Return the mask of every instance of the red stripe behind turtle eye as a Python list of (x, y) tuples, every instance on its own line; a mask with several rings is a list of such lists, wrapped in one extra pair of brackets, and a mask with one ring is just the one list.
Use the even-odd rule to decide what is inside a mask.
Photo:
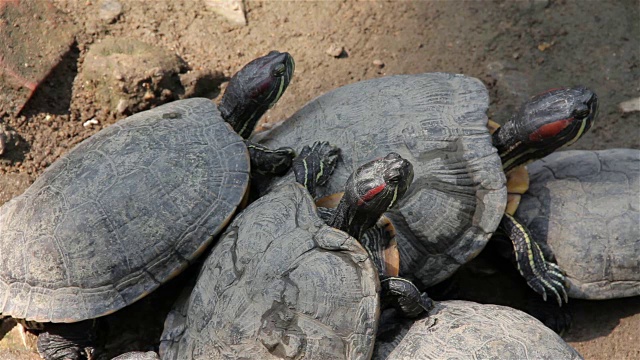
[(553, 137), (560, 133), (564, 129), (575, 119), (573, 118), (569, 118), (567, 119), (559, 120), (549, 124), (544, 125), (537, 130), (533, 133), (529, 135), (529, 139), (533, 141), (539, 141)]
[(383, 190), (385, 189), (386, 185), (386, 183), (382, 183), (382, 184), (366, 192), (358, 201), (358, 205), (362, 205), (366, 202), (370, 201), (372, 199)]

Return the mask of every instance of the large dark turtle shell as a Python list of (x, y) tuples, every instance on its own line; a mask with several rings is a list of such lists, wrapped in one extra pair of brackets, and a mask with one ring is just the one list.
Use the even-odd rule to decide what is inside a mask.
[(535, 239), (543, 244), (543, 250), (550, 252), (567, 276), (568, 293), (570, 297), (588, 299), (606, 299), (640, 295), (640, 212), (640, 151), (635, 149), (610, 149), (597, 151), (576, 150), (557, 152), (529, 165), (531, 179), (529, 191), (524, 194), (516, 215), (527, 226)]
[(396, 209), (387, 214), (397, 228), (401, 260), (400, 276), (410, 278), (420, 287), (431, 285), (443, 280), (482, 250), (502, 218), (506, 202), (506, 180), (497, 151), (492, 145), (487, 125), (488, 92), (480, 80), (462, 75), (442, 73), (392, 76), (350, 84), (332, 91), (310, 102), (278, 127), (263, 135), (262, 143), (271, 147), (290, 146), (299, 151), (302, 145), (315, 141), (328, 141), (341, 148), (343, 163), (339, 163), (328, 186), (320, 191), (320, 196), (339, 192), (354, 169), (365, 162), (395, 151), (414, 165), (415, 177), (412, 185)]
[(380, 308), (378, 277), (374, 265), (356, 239), (341, 231), (330, 227), (318, 216), (315, 205), (307, 190), (298, 184), (286, 184), (273, 190), (250, 205), (234, 219), (206, 259), (191, 295), (174, 306), (174, 311), (166, 321), (161, 346), (161, 357), (166, 360), (183, 359), (370, 359)]
[(104, 129), (83, 142), (49, 167), (24, 194), (13, 199), (0, 208), (0, 312), (4, 315), (43, 322), (74, 322), (111, 313), (139, 299), (178, 273), (209, 244), (211, 240), (227, 223), (241, 201), (248, 185), (250, 166), (248, 152), (242, 139), (222, 119), (216, 106), (208, 99), (195, 98), (173, 102), (132, 116)]

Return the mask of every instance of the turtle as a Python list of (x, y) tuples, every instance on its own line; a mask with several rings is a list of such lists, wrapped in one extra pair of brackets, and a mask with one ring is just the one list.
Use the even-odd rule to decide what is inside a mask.
[(435, 359), (582, 359), (582, 356), (559, 336), (534, 318), (523, 312), (506, 306), (476, 303), (468, 301), (450, 300), (435, 303), (429, 317), (415, 320), (398, 317), (393, 309), (385, 311), (381, 316), (380, 327), (372, 360), (413, 359), (418, 360)]
[[(640, 231), (637, 225), (640, 219), (638, 197), (640, 190), (640, 151), (632, 149), (609, 149), (605, 150), (569, 150), (554, 153), (529, 165), (530, 181), (529, 191), (523, 195), (515, 215), (529, 230), (533, 240), (538, 243), (546, 258), (554, 260), (566, 271), (567, 293), (570, 298), (596, 300), (635, 296), (640, 295)], [(560, 334), (570, 328), (572, 317), (569, 311), (542, 303), (529, 296), (527, 287), (521, 283), (521, 278), (503, 265), (503, 260), (510, 250), (503, 240), (485, 248), (480, 255), (460, 268), (453, 276), (442, 283), (428, 289), (428, 293), (435, 299), (456, 299), (512, 306), (529, 313)]]
[(193, 98), (176, 101), (131, 116), (96, 133), (56, 161), (21, 195), (4, 204), (0, 209), (0, 294), (2, 315), (44, 324), (44, 329), (38, 337), (38, 350), (45, 359), (76, 358), (87, 355), (85, 350), (92, 341), (86, 321), (110, 314), (139, 300), (186, 268), (227, 225), (247, 194), (251, 171), (282, 173), (291, 166), (292, 148), (271, 150), (246, 140), (261, 115), (280, 98), (295, 71), (291, 54), (274, 51), (250, 62), (233, 76), (218, 108), (209, 98)]
[(554, 259), (566, 274), (568, 297), (582, 299), (597, 300), (636, 296), (640, 295), (640, 173), (640, 149), (607, 149), (603, 150), (574, 150), (558, 152), (531, 164), (529, 168), (531, 179), (529, 191), (524, 194), (515, 216), (528, 227), (533, 239), (538, 242), (546, 258)]
[[(381, 304), (379, 293), (383, 291), (372, 258), (355, 237), (374, 224), (380, 216), (402, 196), (412, 179), (412, 165), (395, 153), (390, 154), (360, 166), (345, 183), (346, 195), (327, 224), (319, 214), (311, 192), (303, 185), (327, 174), (327, 167), (298, 166), (296, 157), (293, 167), (298, 170), (295, 183), (279, 184), (250, 205), (237, 216), (206, 259), (192, 292), (176, 303), (175, 312), (167, 318), (159, 352), (163, 359), (209, 358), (243, 358), (368, 359), (371, 355)], [(303, 149), (299, 156), (309, 153)], [(406, 283), (390, 281), (401, 286)], [(400, 312), (407, 309), (399, 305)]]
[(357, 164), (393, 151), (414, 163), (416, 177), (412, 186), (397, 207), (387, 213), (397, 231), (397, 242), (400, 253), (400, 276), (409, 279), (421, 290), (443, 281), (480, 252), (499, 226), (511, 234), (519, 270), (532, 288), (546, 299), (547, 292), (553, 293), (560, 304), (565, 300), (563, 274), (554, 263), (545, 260), (542, 253), (526, 234), (526, 229), (512, 216), (504, 211), (508, 200), (506, 174), (565, 145), (571, 144), (588, 131), (596, 115), (598, 102), (595, 93), (584, 87), (553, 89), (532, 98), (503, 126), (491, 135), (488, 130), (488, 91), (480, 80), (460, 74), (438, 73), (389, 76), (350, 84), (331, 91), (311, 101), (285, 121), (269, 130), (254, 136), (253, 140), (270, 147), (289, 146), (295, 149), (310, 139), (329, 140), (342, 149), (342, 159), (331, 181), (320, 191), (319, 196), (335, 196), (344, 180)]

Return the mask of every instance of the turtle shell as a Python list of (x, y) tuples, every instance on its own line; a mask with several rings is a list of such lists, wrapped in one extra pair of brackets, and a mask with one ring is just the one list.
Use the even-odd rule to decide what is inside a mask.
[(221, 117), (217, 108), (209, 99), (195, 98), (170, 103), (132, 116), (104, 129), (80, 144), (53, 164), (21, 195), (6, 203), (0, 210), (0, 314), (43, 322), (73, 322), (108, 314), (136, 301), (178, 273), (211, 242), (212, 238), (226, 225), (241, 201), (248, 185), (250, 166), (248, 152), (243, 141)]
[(416, 75), (400, 75), (359, 82), (336, 89), (310, 102), (282, 124), (262, 136), (262, 142), (271, 147), (290, 146), (297, 150), (304, 144), (314, 141), (329, 141), (341, 149), (343, 162), (338, 164), (330, 182), (324, 189), (319, 189), (319, 196), (326, 196), (340, 191), (352, 171), (364, 162), (396, 152), (413, 164), (415, 173), (413, 184), (395, 209), (386, 214), (396, 227), (401, 258), (400, 276), (410, 279), (421, 288), (440, 282), (480, 252), (497, 227), (504, 213), (507, 195), (505, 177), (497, 150), (492, 146), (487, 124), (488, 92), (480, 80), (462, 75), (442, 73), (428, 73)]
[(640, 150), (630, 149), (610, 149), (597, 151), (572, 150), (555, 153), (529, 165), (531, 181), (529, 191), (524, 194), (516, 214), (517, 218), (527, 225), (534, 239), (543, 244), (542, 249), (552, 254), (558, 265), (566, 272), (569, 297), (588, 299), (605, 299), (640, 295), (640, 174)]
[(384, 312), (382, 316), (380, 328), (373, 359), (378, 360), (413, 359), (417, 360), (432, 359), (583, 359), (580, 355), (557, 334), (529, 315), (513, 308), (496, 305), (486, 305), (465, 301), (445, 301), (436, 303), (427, 318), (414, 321), (398, 318), (392, 309)]
[[(286, 184), (273, 190), (253, 203), (235, 218), (206, 259), (187, 304), (176, 303), (174, 316), (186, 316), (186, 320), (166, 322), (160, 349), (162, 359), (221, 358), (248, 359), (369, 359), (372, 352), (380, 306), (378, 294), (379, 288), (377, 273), (366, 252), (354, 238), (325, 224), (317, 214), (313, 199), (300, 184)], [(181, 328), (174, 328), (170, 324), (179, 324)]]
[(160, 360), (160, 359), (156, 353), (152, 351), (147, 351), (149, 352), (129, 352), (118, 356), (110, 360)]

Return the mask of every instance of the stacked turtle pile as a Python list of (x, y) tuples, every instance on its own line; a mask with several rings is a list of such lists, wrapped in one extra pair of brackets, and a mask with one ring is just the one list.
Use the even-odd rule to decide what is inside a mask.
[[(38, 334), (38, 352), (46, 359), (116, 358), (134, 360), (161, 359), (277, 358), (308, 359), (582, 358), (552, 330), (530, 315), (509, 307), (454, 300), (432, 301), (426, 289), (454, 278), (490, 243), (502, 250), (495, 261), (512, 266), (540, 303), (549, 300), (557, 310), (570, 297), (605, 298), (640, 295), (639, 235), (634, 232), (640, 206), (634, 193), (640, 184), (638, 151), (560, 152), (532, 165), (531, 187), (525, 165), (577, 140), (592, 126), (598, 107), (596, 94), (583, 87), (555, 89), (534, 97), (500, 128), (487, 120), (488, 92), (479, 80), (461, 75), (438, 73), (386, 77), (345, 86), (313, 100), (278, 127), (249, 139), (259, 118), (282, 96), (294, 72), (291, 55), (274, 51), (249, 63), (233, 77), (219, 106), (200, 98), (176, 101), (132, 116), (95, 134), (50, 166), (25, 193), (0, 207), (0, 275), (1, 315), (21, 320), (21, 325)], [(104, 319), (112, 318), (189, 267), (198, 273), (179, 285), (183, 290), (166, 318), (163, 335), (142, 352), (107, 351), (98, 331)], [(535, 314), (549, 325), (561, 315), (555, 311)]]

